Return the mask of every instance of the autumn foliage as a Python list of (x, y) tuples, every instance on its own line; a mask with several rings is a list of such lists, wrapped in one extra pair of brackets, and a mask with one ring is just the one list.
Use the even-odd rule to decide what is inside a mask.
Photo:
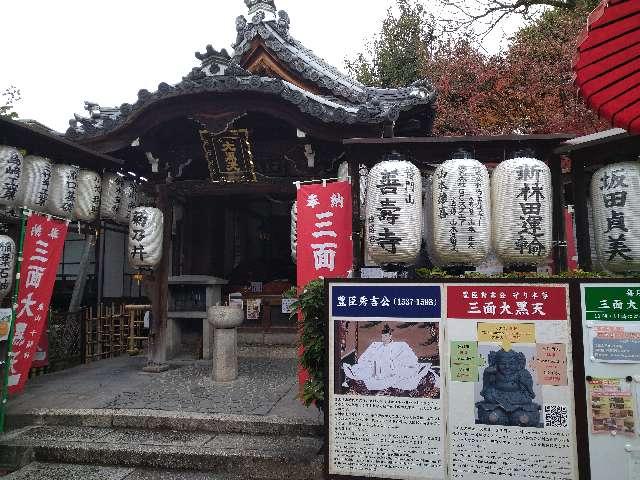
[[(432, 33), (438, 29), (437, 22), (426, 14), (418, 2), (400, 0), (401, 8), (399, 17), (390, 12), (383, 30), (370, 50), (346, 66), (351, 73), (366, 83), (382, 86), (397, 86), (418, 78), (407, 77), (407, 71), (398, 69), (394, 58), (390, 58), (388, 44), (393, 44), (393, 51), (402, 52), (402, 58), (397, 59), (398, 64), (408, 64), (407, 58), (413, 55), (411, 65), (420, 65), (413, 70), (416, 76), (430, 79), (438, 90), (437, 113), (433, 133), (437, 135), (482, 135), (552, 133), (569, 133), (584, 134), (608, 128), (608, 124), (600, 120), (584, 104), (573, 85), (571, 66), (578, 35), (584, 28), (589, 9), (579, 6), (572, 10), (562, 9), (550, 10), (516, 34), (505, 52), (494, 55), (483, 54), (465, 37), (449, 37), (446, 41)], [(415, 29), (416, 18), (420, 18), (422, 33)], [(414, 26), (413, 35), (407, 35), (406, 25)], [(415, 48), (416, 44), (424, 45), (424, 41), (430, 41), (428, 47)], [(398, 42), (405, 42), (406, 49), (399, 48)], [(402, 34), (395, 34), (394, 26), (402, 30)], [(394, 71), (403, 73), (400, 78), (394, 77)], [(381, 51), (385, 52), (383, 58), (377, 54)], [(410, 16), (412, 21), (402, 17)]]

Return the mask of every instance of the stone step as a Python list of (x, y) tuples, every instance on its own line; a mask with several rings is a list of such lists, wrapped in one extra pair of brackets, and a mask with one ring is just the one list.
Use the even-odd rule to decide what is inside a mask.
[(117, 467), (110, 467), (94, 465), (70, 464), (61, 464), (38, 462), (33, 462), (27, 466), (2, 478), (6, 480), (246, 480), (247, 477), (234, 475), (203, 472), (166, 470)]
[(227, 433), (117, 428), (38, 425), (11, 431), (0, 438), (0, 468), (17, 469), (33, 461), (60, 464), (75, 464), (136, 469), (179, 470), (194, 472), (206, 472), (240, 478), (297, 480), (322, 478), (322, 457), (319, 453), (322, 441), (319, 437), (276, 435), (254, 435)]
[(311, 419), (274, 416), (218, 414), (207, 414), (188, 412), (129, 409), (38, 409), (27, 413), (9, 414), (6, 419), (7, 427), (11, 429), (34, 425), (90, 427), (101, 428), (118, 428), (167, 430), (193, 432), (204, 432), (224, 434), (279, 435), (305, 436), (310, 437), (323, 435), (323, 429), (321, 421)]

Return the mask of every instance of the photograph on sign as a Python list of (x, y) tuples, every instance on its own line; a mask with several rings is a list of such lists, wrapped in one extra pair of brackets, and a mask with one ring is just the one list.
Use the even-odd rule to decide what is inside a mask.
[(527, 472), (527, 478), (551, 479), (578, 479), (573, 392), (571, 369), (568, 289), (567, 285), (525, 284), (476, 284), (446, 284), (446, 302), (444, 324), (449, 347), (448, 356), (442, 364), (448, 366), (446, 396), (448, 403), (447, 427), (450, 477), (466, 480), (485, 480), (497, 478), (523, 478), (523, 472)]
[(590, 406), (592, 418), (592, 434), (609, 434), (613, 432), (630, 436), (634, 436), (635, 426), (635, 417), (632, 384), (623, 378), (592, 378), (589, 382)]
[(439, 323), (389, 322), (365, 322), (341, 321), (337, 324), (337, 337), (340, 343), (340, 356), (336, 358), (335, 372), (339, 370), (344, 379), (336, 393), (356, 395), (435, 398), (440, 398), (440, 384)]
[(329, 287), (330, 309), (328, 327), (329, 358), (328, 395), (328, 472), (331, 479), (343, 477), (440, 480), (445, 478), (444, 422), (442, 417), (440, 360), (442, 356), (441, 289), (440, 285), (332, 282)]

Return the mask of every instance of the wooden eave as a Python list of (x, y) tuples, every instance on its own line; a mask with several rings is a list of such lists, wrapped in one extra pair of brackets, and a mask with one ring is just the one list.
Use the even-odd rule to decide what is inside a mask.
[(274, 55), (270, 51), (264, 43), (262, 39), (256, 38), (251, 43), (251, 48), (242, 58), (240, 64), (242, 67), (254, 74), (260, 75), (266, 69), (274, 74), (278, 77), (298, 87), (311, 93), (320, 95), (324, 92), (314, 84), (306, 80), (302, 79), (294, 73)]
[(61, 136), (58, 136), (30, 126), (24, 123), (0, 116), (0, 144), (7, 145), (26, 150), (30, 154), (40, 155), (49, 158), (54, 161), (72, 164), (99, 171), (103, 169), (117, 169), (123, 165), (123, 160), (95, 151), (88, 147), (68, 140)]

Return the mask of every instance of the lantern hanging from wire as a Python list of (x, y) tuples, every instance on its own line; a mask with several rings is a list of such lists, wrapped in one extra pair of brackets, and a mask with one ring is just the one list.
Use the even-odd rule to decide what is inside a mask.
[(6, 235), (0, 235), (0, 300), (2, 300), (11, 290), (14, 277), (14, 272), (16, 257), (16, 245), (12, 238)]
[(52, 171), (52, 164), (48, 159), (38, 156), (29, 155), (24, 158), (20, 186), (17, 197), (16, 205), (40, 212), (45, 212), (50, 186)]
[(640, 161), (611, 164), (600, 169), (593, 175), (591, 186), (591, 200), (593, 208), (594, 235), (597, 255), (603, 267), (607, 270), (618, 273), (640, 271)]
[(496, 255), (505, 265), (539, 265), (547, 262), (552, 250), (552, 188), (550, 168), (543, 162), (531, 157), (519, 156), (500, 163), (494, 171), (491, 183), (491, 189), (493, 228), (492, 232), (493, 244)]
[(122, 199), (124, 182), (120, 175), (113, 173), (105, 173), (102, 180), (102, 194), (100, 210), (100, 217), (107, 220), (117, 221), (117, 216)]
[(294, 264), (297, 262), (297, 201), (295, 201), (292, 206), (291, 211), (291, 231), (290, 236), (291, 256)]
[(137, 206), (138, 196), (138, 187), (135, 182), (126, 179), (123, 183), (121, 199), (116, 217), (116, 222), (123, 224), (128, 224), (130, 220), (132, 210)]
[(431, 236), (433, 240), (432, 252), (440, 265), (477, 265), (483, 262), (490, 250), (491, 234), (491, 220), (490, 185), (489, 174), (485, 166), (478, 161), (469, 157), (467, 152), (458, 152), (455, 158), (446, 161), (437, 167), (433, 176), (431, 204), (433, 232)]
[(158, 265), (162, 257), (163, 227), (163, 215), (160, 209), (152, 207), (138, 207), (132, 210), (129, 225), (128, 248), (128, 255), (131, 266), (143, 269), (152, 269)]
[(386, 160), (375, 165), (369, 173), (366, 203), (366, 220), (367, 224), (366, 245), (368, 253), (372, 260), (378, 264), (415, 264), (420, 252), (422, 229), (422, 194), (421, 175), (419, 169), (398, 153), (394, 152), (386, 156)]
[(77, 199), (78, 179), (79, 167), (59, 164), (52, 167), (49, 191), (46, 205), (48, 212), (53, 215), (69, 219), (73, 218)]
[(19, 150), (11, 146), (0, 145), (0, 205), (10, 206), (14, 206), (16, 203), (23, 167), (23, 157)]
[(99, 213), (100, 203), (100, 199), (102, 188), (102, 181), (101, 177), (98, 173), (88, 170), (81, 170), (78, 174), (78, 187), (76, 205), (74, 210), (74, 214), (77, 219), (87, 222), (92, 222), (96, 220)]

